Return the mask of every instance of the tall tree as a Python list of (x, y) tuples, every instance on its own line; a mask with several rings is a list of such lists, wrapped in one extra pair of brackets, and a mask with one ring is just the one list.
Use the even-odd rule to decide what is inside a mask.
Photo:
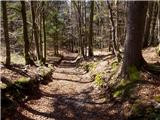
[(45, 4), (43, 0), (42, 4), (43, 8), (42, 18), (43, 28), (43, 64), (45, 64), (46, 60), (46, 35), (45, 22), (45, 10), (44, 6)]
[(2, 9), (3, 19), (3, 23), (4, 35), (6, 47), (6, 66), (9, 66), (10, 64), (10, 60), (11, 62), (10, 58), (11, 60), (10, 55), (10, 43), (9, 39), (8, 26), (8, 19), (7, 14), (6, 1), (2, 1), (1, 4), (2, 2), (1, 6), (2, 4)]
[[(56, 29), (54, 35), (54, 55), (58, 55), (59, 54), (58, 50), (59, 48), (58, 44), (59, 46), (58, 42), (59, 44), (59, 38), (58, 34), (59, 36), (58, 25), (58, 14), (59, 13), (55, 14), (54, 19)], [(56, 8), (57, 11), (55, 12), (58, 12), (58, 8)]]
[[(110, 2), (107, 0), (107, 2), (110, 14), (110, 20), (111, 24), (112, 28), (111, 26), (112, 30), (112, 41), (113, 51), (112, 51), (116, 56), (118, 61), (122, 60), (121, 59), (121, 56), (119, 52), (118, 45), (117, 47), (117, 42), (116, 37), (117, 39), (116, 35), (117, 37), (116, 32), (117, 30), (116, 29), (113, 17), (113, 11), (111, 7)], [(117, 2), (117, 4), (118, 4), (118, 3)], [(117, 22), (118, 24), (118, 21)]]
[(31, 5), (32, 19), (33, 29), (34, 37), (36, 45), (36, 49), (38, 60), (40, 60), (40, 56), (39, 45), (38, 34), (38, 30), (37, 25), (35, 19), (35, 6), (36, 8), (35, 4), (36, 2), (35, 1), (31, 1)]
[(117, 49), (116, 36), (116, 29), (115, 24), (113, 18), (113, 11), (111, 7), (110, 2), (107, 0), (108, 8), (109, 8), (110, 18), (111, 25), (112, 27), (111, 26), (112, 30), (112, 40), (113, 46), (112, 44), (113, 48), (114, 51), (113, 51), (115, 55), (117, 53)]
[(129, 69), (134, 66), (135, 67), (138, 69), (140, 69), (145, 62), (144, 58), (143, 58), (141, 49), (142, 47), (142, 41), (144, 32), (145, 20), (146, 15), (147, 7), (148, 2), (144, 1), (129, 1), (128, 4), (127, 15), (128, 13), (127, 22), (127, 37), (125, 42), (125, 46), (123, 62), (122, 69), (122, 75), (129, 75)]
[(23, 30), (24, 44), (24, 52), (25, 60), (25, 64), (34, 64), (34, 63), (31, 59), (29, 54), (29, 50), (30, 46), (28, 37), (27, 22), (26, 14), (25, 1), (21, 1), (21, 5), (22, 5), (21, 9), (23, 24)]
[(90, 19), (89, 32), (89, 45), (88, 43), (89, 47), (89, 51), (88, 52), (90, 53), (88, 54), (90, 58), (91, 57), (93, 56), (93, 23), (94, 9), (94, 1), (91, 1), (90, 12)]
[(145, 28), (144, 37), (143, 48), (147, 47), (148, 45), (150, 34), (151, 23), (152, 19), (152, 15), (154, 6), (154, 2), (153, 1), (149, 1), (148, 6), (148, 13), (146, 17), (146, 21)]
[(74, 2), (73, 2), (78, 12), (78, 16), (77, 14), (78, 18), (78, 29), (79, 27), (78, 31), (79, 39), (80, 51), (84, 58), (84, 45), (82, 35), (82, 19), (83, 21), (82, 12), (82, 2), (80, 1), (77, 2), (77, 4), (75, 0)]
[(158, 15), (158, 4), (159, 3), (155, 2), (153, 14), (153, 16), (152, 20), (153, 18), (152, 22), (151, 35), (150, 44), (155, 44), (156, 43), (155, 39), (154, 35), (155, 37), (155, 29)]

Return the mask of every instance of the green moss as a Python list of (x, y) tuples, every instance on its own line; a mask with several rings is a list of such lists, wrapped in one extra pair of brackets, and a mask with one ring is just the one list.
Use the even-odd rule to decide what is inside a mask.
[(112, 70), (115, 71), (116, 70), (118, 66), (118, 62), (116, 61), (115, 61), (111, 63)]
[(122, 79), (120, 82), (120, 86), (124, 86), (128, 84), (130, 82), (128, 80)]
[(131, 66), (130, 68), (129, 66), (129, 80), (123, 79), (121, 80), (115, 89), (115, 91), (113, 93), (113, 97), (123, 97), (121, 96), (125, 97), (125, 98), (130, 96), (132, 91), (134, 90), (133, 88), (135, 87), (138, 82), (139, 79), (140, 81), (140, 74), (136, 67), (135, 66)]
[(31, 79), (28, 77), (22, 77), (15, 81), (16, 84), (25, 84), (29, 83)]
[(140, 74), (136, 67), (134, 66), (130, 66), (129, 69), (129, 79), (132, 81), (139, 80), (140, 78)]
[(156, 96), (154, 97), (155, 101), (160, 103), (160, 96)]
[(96, 68), (96, 63), (92, 62), (85, 64), (83, 67), (84, 70), (88, 72), (91, 71), (91, 70)]
[(52, 69), (48, 67), (42, 66), (41, 65), (38, 69), (38, 74), (43, 77), (49, 76), (48, 75), (50, 72), (51, 74)]
[(115, 91), (113, 94), (113, 97), (121, 97), (123, 95), (124, 91), (125, 90), (117, 90), (119, 91)]
[(138, 82), (139, 81), (131, 81), (123, 79), (122, 79), (116, 87), (113, 93), (113, 97), (125, 97), (126, 98), (130, 96), (132, 91), (135, 90), (133, 88), (135, 87)]
[(97, 73), (95, 76), (95, 84), (100, 87), (104, 85), (104, 81), (102, 77), (104, 75), (101, 73)]
[(7, 87), (8, 86), (4, 83), (0, 83), (0, 89), (6, 89)]

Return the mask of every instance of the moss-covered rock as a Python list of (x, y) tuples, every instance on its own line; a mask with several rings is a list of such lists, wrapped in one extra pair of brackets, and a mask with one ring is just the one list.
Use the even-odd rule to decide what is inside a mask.
[(38, 67), (37, 71), (38, 75), (42, 77), (43, 78), (50, 77), (52, 72), (52, 69), (48, 67), (44, 66), (39, 66), (41, 67)]

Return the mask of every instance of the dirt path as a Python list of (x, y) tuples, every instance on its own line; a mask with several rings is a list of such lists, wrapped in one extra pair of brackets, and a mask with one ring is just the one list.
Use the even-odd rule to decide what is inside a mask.
[[(100, 102), (92, 86), (92, 82), (91, 81), (84, 72), (83, 70), (76, 68), (76, 58), (77, 54), (69, 54), (69, 57), (68, 55), (64, 56), (64, 58), (59, 66), (57, 66), (53, 74), (53, 78), (48, 84), (44, 85), (40, 85), (39, 90), (40, 91), (35, 91), (35, 97), (28, 101), (19, 108), (20, 112), (18, 116), (16, 115), (15, 114), (16, 119), (25, 120), (25, 119), (44, 120), (106, 120), (113, 116), (114, 116), (111, 109), (110, 113), (108, 113), (107, 114), (105, 110), (110, 108), (106, 108), (106, 105)], [(112, 109), (114, 108), (112, 105)]]

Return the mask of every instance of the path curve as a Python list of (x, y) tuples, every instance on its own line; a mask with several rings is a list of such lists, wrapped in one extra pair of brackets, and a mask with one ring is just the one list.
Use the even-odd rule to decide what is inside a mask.
[(54, 72), (52, 76), (52, 79), (48, 84), (39, 86), (39, 91), (35, 91), (35, 98), (28, 101), (19, 108), (19, 114), (14, 116), (16, 117), (14, 118), (21, 120), (21, 119), (26, 120), (106, 120), (114, 117), (112, 117), (112, 113), (106, 113), (106, 109), (110, 109), (105, 107), (107, 106), (106, 105), (102, 103), (98, 103), (98, 98), (93, 87), (92, 86), (92, 82), (82, 69), (77, 68), (76, 65), (77, 65), (76, 60), (77, 54), (71, 54), (65, 55), (64, 58), (60, 64), (56, 67)]

